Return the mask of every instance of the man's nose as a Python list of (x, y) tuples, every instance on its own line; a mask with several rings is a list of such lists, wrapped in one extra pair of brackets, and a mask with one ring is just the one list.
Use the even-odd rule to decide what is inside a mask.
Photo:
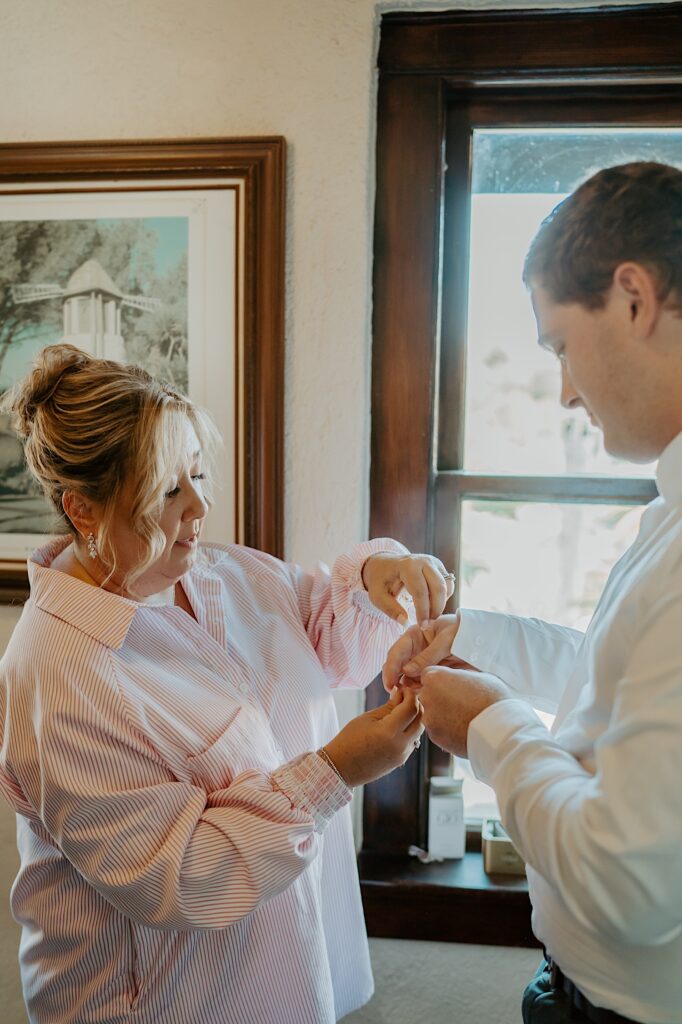
[(565, 363), (561, 361), (561, 386), (560, 401), (562, 406), (568, 410), (582, 404), (578, 394), (574, 387)]

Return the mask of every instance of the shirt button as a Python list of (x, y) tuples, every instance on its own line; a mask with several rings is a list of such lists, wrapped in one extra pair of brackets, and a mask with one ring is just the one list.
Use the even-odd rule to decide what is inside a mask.
[(245, 694), (249, 692), (249, 689), (248, 684), (244, 683), (240, 683), (239, 688), (240, 692)]
[(484, 642), (484, 640), (482, 636), (477, 636), (475, 639), (475, 645), (478, 646), (482, 646)]

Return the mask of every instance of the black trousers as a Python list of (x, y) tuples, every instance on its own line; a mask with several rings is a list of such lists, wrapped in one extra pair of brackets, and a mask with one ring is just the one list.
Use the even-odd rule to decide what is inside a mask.
[(552, 987), (550, 980), (550, 965), (543, 959), (534, 977), (527, 987), (523, 995), (522, 1010), (524, 1024), (573, 1024), (590, 1024), (588, 1018), (571, 1006), (565, 993)]

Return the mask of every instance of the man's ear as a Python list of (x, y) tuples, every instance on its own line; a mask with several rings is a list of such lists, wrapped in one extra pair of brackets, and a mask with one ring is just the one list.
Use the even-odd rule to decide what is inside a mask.
[(79, 492), (71, 489), (66, 489), (62, 497), (62, 508), (74, 527), (80, 535), (86, 537), (90, 533), (96, 531), (96, 518), (92, 503)]
[(655, 279), (649, 270), (641, 264), (633, 261), (627, 261), (618, 265), (614, 271), (612, 294), (626, 306), (629, 323), (636, 337), (646, 340), (653, 332), (657, 324), (662, 308), (662, 303), (658, 296)]

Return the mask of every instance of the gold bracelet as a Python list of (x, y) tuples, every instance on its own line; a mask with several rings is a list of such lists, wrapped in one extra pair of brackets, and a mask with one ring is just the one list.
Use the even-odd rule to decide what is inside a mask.
[(347, 788), (348, 784), (324, 748), (319, 748), (316, 752), (318, 756), (322, 758), (335, 773)]

